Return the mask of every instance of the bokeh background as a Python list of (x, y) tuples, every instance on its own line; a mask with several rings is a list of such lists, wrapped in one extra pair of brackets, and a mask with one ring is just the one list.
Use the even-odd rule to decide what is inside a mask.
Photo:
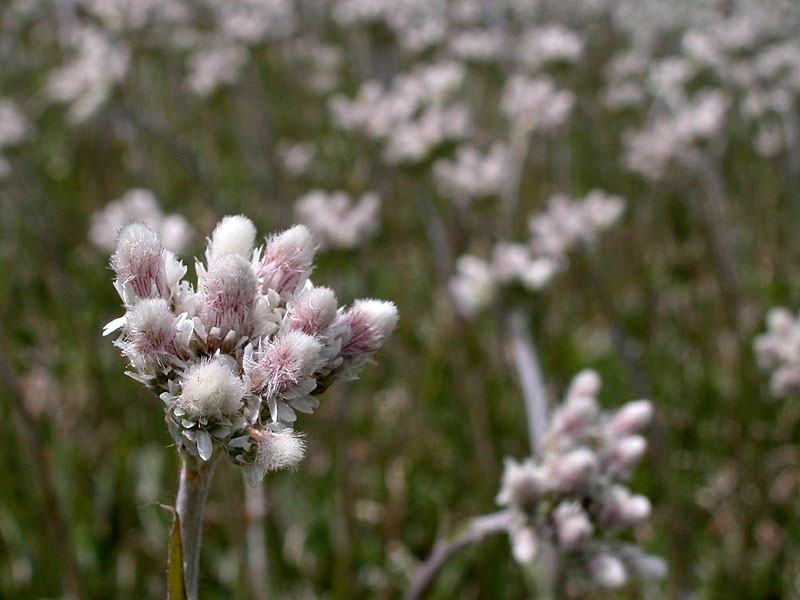
[[(359, 380), (329, 389), (317, 413), (298, 421), (309, 445), (299, 470), (272, 474), (254, 491), (229, 464), (217, 469), (207, 512), (201, 591), (202, 598), (399, 598), (434, 543), (471, 517), (493, 511), (504, 458), (530, 454), (522, 394), (509, 355), (503, 317), (511, 304), (525, 309), (552, 400), (560, 398), (574, 373), (591, 366), (603, 376), (602, 403), (611, 408), (638, 397), (652, 398), (657, 411), (648, 454), (630, 486), (653, 501), (653, 517), (626, 535), (669, 562), (665, 581), (595, 597), (769, 599), (800, 597), (800, 403), (772, 387), (752, 348), (771, 306), (800, 307), (800, 128), (800, 5), (790, 1), (522, 0), (6, 0), (0, 4), (0, 428), (0, 598), (164, 598), (169, 513), (158, 505), (174, 503), (178, 466), (159, 400), (123, 374), (125, 363), (100, 328), (121, 313), (104, 250), (89, 237), (93, 215), (134, 187), (152, 190), (165, 214), (183, 215), (194, 235), (181, 254), (191, 267), (220, 216), (245, 213), (265, 235), (297, 222), (294, 201), (313, 190), (377, 193), (382, 203), (375, 233), (348, 248), (321, 248), (313, 281), (334, 288), (342, 302), (365, 296), (393, 300), (401, 315), (398, 331)], [(569, 253), (569, 262), (539, 291), (509, 285), (468, 318), (457, 312), (449, 284), (463, 253), (488, 259), (497, 240), (526, 242), (528, 215), (543, 212), (556, 192), (578, 199), (597, 187), (626, 200), (623, 217), (594, 241)], [(445, 569), (430, 598), (488, 599), (534, 597), (503, 536), (467, 550)], [(476, 190), (487, 176), (468, 163), (456, 194), (435, 168), (469, 144), (484, 152), (497, 141), (509, 151), (497, 185)], [(410, 108), (402, 106), (422, 67), (455, 64), (457, 77)], [(509, 101), (508, 83), (517, 75), (570, 93), (566, 117), (549, 114), (558, 99), (543, 92)], [(350, 105), (367, 83), (397, 102)], [(509, 184), (517, 189), (514, 203), (504, 203)]]

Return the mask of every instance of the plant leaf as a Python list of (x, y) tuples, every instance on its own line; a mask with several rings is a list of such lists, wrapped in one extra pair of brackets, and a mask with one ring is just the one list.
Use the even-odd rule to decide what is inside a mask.
[(180, 518), (176, 510), (169, 507), (173, 513), (174, 517), (169, 540), (168, 565), (168, 600), (186, 600), (185, 580), (184, 575), (182, 538), (181, 533)]

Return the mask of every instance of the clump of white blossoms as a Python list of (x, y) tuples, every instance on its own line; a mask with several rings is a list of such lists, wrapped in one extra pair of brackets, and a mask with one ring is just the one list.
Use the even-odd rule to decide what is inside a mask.
[(365, 82), (352, 100), (340, 95), (331, 98), (329, 105), (333, 121), (341, 130), (362, 134), (383, 144), (382, 158), (389, 164), (417, 164), (428, 159), (431, 153), (445, 142), (454, 142), (464, 138), (472, 128), (472, 117), (466, 105), (455, 101), (453, 97), (463, 84), (466, 74), (465, 66), (453, 61), (444, 61), (439, 63), (419, 65), (409, 72), (396, 75), (388, 87), (375, 80)]
[(652, 418), (653, 406), (648, 400), (633, 401), (612, 412), (601, 412), (596, 398), (602, 382), (595, 371), (585, 369), (574, 377), (563, 403), (554, 413), (549, 423), (541, 456), (519, 462), (507, 458), (500, 491), (495, 500), (511, 512), (509, 531), (514, 558), (525, 565), (535, 561), (542, 543), (555, 549), (560, 560), (571, 567), (567, 572), (580, 574), (583, 580), (602, 587), (615, 588), (625, 585), (633, 578), (653, 579), (665, 576), (666, 566), (660, 558), (645, 554), (638, 546), (614, 540), (614, 534), (648, 519), (652, 506), (646, 496), (633, 494), (624, 484), (644, 454), (648, 443), (641, 434)]
[(380, 198), (376, 193), (370, 192), (363, 194), (356, 202), (344, 191), (329, 193), (319, 190), (315, 190), (297, 200), (295, 207), (295, 211), (300, 221), (309, 227), (322, 248), (335, 248), (350, 249), (360, 246), (376, 234), (379, 224)]
[(123, 196), (110, 202), (104, 208), (92, 214), (89, 238), (99, 248), (110, 251), (116, 248), (118, 232), (128, 223), (142, 222), (157, 233), (165, 249), (180, 254), (185, 251), (193, 236), (192, 228), (183, 216), (176, 214), (164, 214), (155, 195), (149, 189), (136, 188), (127, 191)]
[(777, 307), (771, 309), (767, 315), (767, 331), (755, 337), (754, 348), (757, 360), (760, 367), (771, 372), (770, 377), (770, 389), (775, 396), (784, 397), (800, 393), (800, 320), (786, 308)]
[(439, 190), (446, 196), (463, 205), (473, 199), (501, 194), (509, 179), (511, 170), (511, 156), (508, 146), (501, 142), (496, 142), (484, 153), (472, 145), (462, 145), (457, 148), (454, 160), (440, 159), (434, 163), (433, 168)]
[(461, 256), (456, 263), (457, 272), (450, 281), (450, 290), (459, 311), (463, 316), (471, 316), (488, 306), (505, 285), (519, 284), (528, 291), (538, 291), (550, 282), (554, 275), (569, 266), (568, 253), (579, 245), (591, 246), (597, 239), (598, 234), (608, 229), (618, 221), (624, 210), (624, 201), (619, 197), (611, 195), (599, 190), (592, 190), (584, 198), (574, 200), (560, 194), (552, 197), (547, 210), (532, 217), (529, 221), (530, 238), (527, 243), (498, 242), (494, 246), (490, 261), (469, 254)]
[(333, 290), (313, 285), (309, 279), (315, 255), (315, 242), (307, 227), (300, 225), (266, 239), (266, 245), (256, 248), (256, 228), (245, 216), (229, 216), (220, 221), (209, 239), (204, 261), (196, 262), (197, 286), (183, 279), (188, 269), (162, 244), (157, 234), (141, 222), (122, 228), (110, 263), (116, 275), (114, 284), (123, 301), (126, 315), (107, 324), (104, 334), (122, 331), (116, 343), (130, 363), (130, 376), (146, 385), (163, 400), (169, 430), (183, 458), (208, 462), (217, 451), (245, 469), (250, 482), (260, 480), (267, 471), (295, 466), (303, 457), (303, 439), (291, 429), (297, 412), (310, 413), (318, 406), (317, 396), (338, 378), (354, 378), (362, 365), (379, 349), (396, 325), (398, 316), (394, 303), (375, 300), (358, 300), (349, 308), (339, 307)]
[(670, 163), (677, 159), (684, 160), (691, 157), (698, 145), (711, 140), (723, 130), (730, 101), (723, 91), (706, 89), (699, 91), (692, 99), (683, 99), (669, 114), (660, 114), (641, 129), (627, 132), (624, 138), (626, 149), (623, 161), (627, 168), (651, 180), (658, 180), (664, 175)]
[(558, 88), (552, 79), (544, 75), (538, 76), (532, 79), (520, 74), (514, 74), (507, 79), (501, 102), (502, 111), (513, 127), (526, 132), (549, 132), (557, 128), (566, 121), (576, 102), (575, 94), (571, 91)]
[(107, 101), (116, 85), (122, 82), (129, 70), (131, 57), (130, 49), (118, 40), (114, 40), (98, 27), (86, 25), (78, 25), (65, 32), (65, 37), (74, 54), (69, 62), (50, 73), (47, 84), (47, 93), (53, 102), (69, 104), (68, 116), (71, 122), (79, 123), (87, 120)]

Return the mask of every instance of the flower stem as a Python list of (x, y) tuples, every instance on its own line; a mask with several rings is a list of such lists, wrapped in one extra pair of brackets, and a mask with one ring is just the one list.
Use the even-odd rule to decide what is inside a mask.
[(537, 353), (532, 338), (528, 318), (521, 309), (512, 309), (506, 323), (513, 363), (518, 375), (524, 398), (531, 449), (534, 456), (540, 456), (544, 439), (547, 421), (548, 403), (547, 394)]
[(434, 584), (439, 574), (446, 564), (460, 552), (491, 535), (507, 532), (510, 524), (511, 514), (508, 510), (502, 510), (491, 514), (479, 517), (473, 518), (461, 534), (450, 540), (438, 540), (430, 557), (420, 566), (402, 600), (421, 600)]
[(180, 518), (183, 549), (186, 592), (188, 600), (198, 600), (199, 563), (202, 540), (202, 530), (204, 509), (214, 470), (219, 454), (211, 457), (209, 461), (199, 462), (195, 459), (184, 457), (182, 463), (178, 493), (176, 503), (176, 508)]

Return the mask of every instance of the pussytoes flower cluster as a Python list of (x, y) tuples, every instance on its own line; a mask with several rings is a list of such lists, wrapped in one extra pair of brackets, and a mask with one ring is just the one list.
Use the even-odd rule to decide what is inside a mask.
[(507, 458), (500, 491), (495, 501), (512, 512), (509, 530), (514, 558), (525, 565), (535, 561), (543, 544), (553, 547), (561, 559), (572, 567), (569, 572), (579, 575), (582, 580), (603, 588), (619, 588), (636, 578), (657, 579), (665, 576), (666, 566), (660, 558), (648, 555), (638, 546), (615, 540), (616, 534), (647, 520), (652, 512), (648, 497), (633, 494), (625, 484), (645, 452), (647, 444), (642, 434), (652, 418), (653, 408), (648, 400), (633, 401), (612, 412), (601, 411), (596, 398), (602, 381), (596, 372), (586, 369), (574, 377), (562, 405), (554, 412), (548, 426), (541, 456), (519, 462)]
[(174, 214), (164, 214), (155, 195), (149, 189), (135, 188), (128, 191), (121, 197), (108, 203), (104, 208), (94, 213), (92, 217), (89, 238), (99, 248), (109, 251), (115, 250), (117, 242), (117, 234), (127, 224), (137, 222), (144, 223), (158, 234), (165, 249), (180, 254), (185, 251), (193, 236), (192, 228), (182, 215)]
[(107, 101), (114, 88), (127, 74), (130, 67), (130, 50), (124, 45), (116, 42), (100, 28), (87, 25), (78, 25), (63, 33), (73, 55), (68, 63), (51, 72), (48, 82), (47, 91), (53, 101), (69, 105), (68, 116), (72, 122), (79, 123), (88, 119)]
[(440, 159), (434, 163), (433, 169), (440, 191), (446, 196), (463, 205), (476, 198), (500, 195), (510, 178), (511, 155), (507, 145), (501, 142), (495, 142), (485, 153), (471, 145), (463, 145), (456, 149), (454, 160)]
[(468, 254), (460, 257), (456, 265), (457, 271), (450, 283), (450, 290), (459, 311), (463, 316), (471, 316), (490, 304), (498, 292), (505, 286), (516, 283), (530, 291), (536, 291), (547, 285), (555, 274), (568, 266), (568, 253), (579, 245), (590, 245), (595, 242), (599, 233), (608, 229), (620, 218), (624, 209), (624, 200), (594, 189), (582, 199), (573, 200), (563, 195), (553, 195), (546, 211), (530, 218), (529, 225), (531, 236), (526, 244), (503, 242), (495, 243), (490, 261)]
[(261, 480), (266, 472), (294, 466), (303, 458), (303, 439), (291, 428), (299, 413), (312, 413), (319, 403), (317, 396), (336, 380), (354, 378), (362, 365), (379, 349), (398, 322), (394, 304), (377, 300), (358, 300), (349, 308), (339, 307), (333, 290), (313, 285), (310, 280), (316, 242), (303, 224), (267, 238), (264, 245), (256, 248), (256, 228), (245, 216), (229, 216), (220, 221), (209, 239), (204, 261), (196, 262), (197, 286), (184, 279), (187, 269), (161, 242), (156, 232), (139, 222), (122, 229), (110, 263), (116, 275), (114, 285), (123, 301), (125, 314), (107, 325), (103, 334), (122, 331), (115, 343), (130, 363), (129, 375), (147, 386), (162, 399), (169, 431), (182, 454), (207, 462), (218, 451), (244, 469), (250, 481)]
[(409, 73), (397, 75), (388, 88), (378, 81), (371, 80), (364, 83), (353, 100), (341, 96), (334, 96), (329, 103), (334, 123), (345, 131), (361, 133), (384, 144), (383, 157), (389, 164), (414, 164), (426, 160), (433, 150), (446, 142), (459, 140), (466, 136), (472, 125), (471, 115), (464, 104), (452, 100), (453, 95), (463, 83), (465, 72), (464, 66), (451, 60), (437, 63), (420, 65)]
[(346, 192), (338, 191), (329, 194), (321, 190), (315, 190), (297, 200), (294, 209), (299, 220), (309, 227), (322, 248), (333, 248), (350, 249), (362, 245), (376, 234), (379, 224), (380, 198), (377, 194), (370, 192), (364, 194), (355, 202)]
[(800, 320), (787, 309), (782, 307), (771, 308), (767, 315), (767, 331), (757, 336), (754, 342), (754, 349), (758, 363), (761, 368), (770, 372), (770, 389), (775, 396), (784, 397), (800, 393)]

